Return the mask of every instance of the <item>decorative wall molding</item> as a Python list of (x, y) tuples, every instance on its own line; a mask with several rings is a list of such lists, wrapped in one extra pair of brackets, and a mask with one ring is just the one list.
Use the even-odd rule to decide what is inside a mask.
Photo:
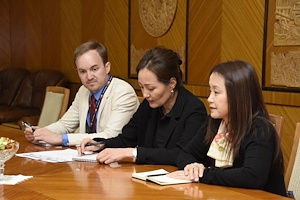
[(269, 3), (269, 0), (266, 0), (265, 9), (265, 17), (263, 57), (263, 88), (266, 90), (277, 90), (291, 92), (300, 92), (300, 20), (300, 2), (297, 0), (276, 0), (276, 3)]

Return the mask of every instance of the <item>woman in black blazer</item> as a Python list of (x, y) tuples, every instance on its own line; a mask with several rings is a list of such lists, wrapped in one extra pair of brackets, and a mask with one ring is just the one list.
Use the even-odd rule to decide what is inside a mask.
[[(160, 48), (154, 48), (146, 53), (137, 66), (138, 81), (145, 99), (141, 104), (129, 123), (123, 127), (122, 132), (117, 137), (108, 139), (98, 138), (91, 139), (87, 138), (81, 142), (81, 146), (78, 151), (80, 155), (87, 150), (102, 150), (97, 156), (98, 162), (108, 164), (114, 162), (133, 162), (141, 164), (161, 164), (176, 165), (176, 160), (179, 153), (193, 137), (204, 121), (207, 115), (204, 103), (182, 86), (182, 73), (180, 67), (182, 63), (178, 54), (170, 49)], [(84, 146), (88, 143), (95, 143), (97, 141), (105, 142), (96, 146)]]
[(259, 189), (281, 195), (286, 196), (286, 191), (284, 183), (283, 164), (283, 158), (280, 146), (278, 135), (273, 125), (270, 120), (269, 115), (264, 102), (259, 80), (254, 68), (248, 62), (236, 60), (219, 64), (211, 70), (209, 81), (210, 89), (210, 94), (208, 100), (210, 111), (210, 115), (197, 134), (182, 151), (177, 158), (177, 166), (184, 171), (175, 171), (167, 176), (209, 184), (255, 189)]

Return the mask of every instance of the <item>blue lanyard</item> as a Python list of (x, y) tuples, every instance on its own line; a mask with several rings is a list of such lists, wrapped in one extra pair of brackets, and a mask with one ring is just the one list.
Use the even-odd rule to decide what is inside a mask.
[[(104, 95), (104, 93), (105, 93), (113, 78), (110, 74), (108, 80), (106, 83), (106, 84), (103, 89), (100, 95), (100, 97), (98, 101), (97, 99), (96, 106), (96, 107), (93, 115), (91, 119), (90, 120), (90, 129), (93, 125), (94, 121), (95, 120), (97, 111)], [(89, 103), (89, 108), (91, 108), (91, 98), (90, 96)]]

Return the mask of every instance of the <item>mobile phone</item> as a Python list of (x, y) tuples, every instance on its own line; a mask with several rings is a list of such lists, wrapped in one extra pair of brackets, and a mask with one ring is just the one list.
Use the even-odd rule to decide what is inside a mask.
[(33, 133), (34, 131), (34, 129), (27, 123), (23, 121), (22, 122), (22, 126), (23, 124), (24, 128), (28, 128), (32, 129)]

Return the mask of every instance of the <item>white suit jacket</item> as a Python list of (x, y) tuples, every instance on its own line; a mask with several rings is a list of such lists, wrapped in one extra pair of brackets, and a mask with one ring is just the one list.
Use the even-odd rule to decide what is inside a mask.
[[(71, 106), (70, 107), (60, 120), (46, 127), (57, 134), (64, 134), (68, 133), (69, 145), (80, 144), (83, 138), (89, 137), (91, 138), (98, 137), (105, 138), (109, 138), (114, 137), (121, 133), (123, 126), (127, 124), (139, 106), (139, 102), (136, 95), (135, 91), (129, 83), (120, 79), (114, 77), (111, 82), (104, 95), (100, 104), (99, 109), (97, 115), (97, 134), (86, 134), (86, 118), (88, 113), (89, 107), (89, 99), (90, 91), (86, 87), (82, 86), (79, 89)], [(79, 126), (79, 133), (72, 133), (78, 128)]]

